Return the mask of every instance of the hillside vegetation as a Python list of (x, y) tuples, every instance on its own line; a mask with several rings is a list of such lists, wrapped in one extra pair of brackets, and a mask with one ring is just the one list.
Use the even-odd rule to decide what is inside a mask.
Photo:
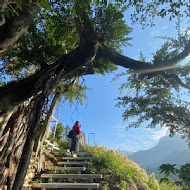
[(169, 184), (164, 184), (166, 183), (159, 184), (157, 180), (155, 179), (155, 175), (153, 174), (149, 176), (146, 173), (144, 169), (140, 168), (140, 166), (136, 163), (132, 161), (127, 157), (122, 155), (119, 152), (114, 150), (110, 150), (104, 147), (100, 147), (96, 146), (97, 147), (85, 147), (85, 150), (89, 152), (92, 156), (92, 159), (89, 165), (89, 172), (94, 173), (98, 173), (103, 174), (102, 187), (102, 189), (107, 190), (162, 190), (180, 190), (183, 188), (176, 186), (177, 185), (171, 183)]

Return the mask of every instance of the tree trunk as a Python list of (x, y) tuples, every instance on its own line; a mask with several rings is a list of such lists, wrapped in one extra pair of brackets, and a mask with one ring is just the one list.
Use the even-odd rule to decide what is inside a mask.
[(3, 133), (3, 130), (7, 124), (7, 123), (9, 120), (9, 119), (13, 113), (14, 111), (15, 110), (10, 111), (12, 110), (8, 111), (4, 113), (1, 114), (0, 123), (0, 139)]
[(26, 140), (20, 160), (18, 168), (14, 182), (12, 189), (17, 190), (21, 190), (23, 185), (26, 174), (31, 157), (34, 144), (37, 132), (37, 131), (39, 128), (39, 124), (41, 119), (43, 107), (45, 102), (45, 98), (44, 94), (43, 94), (38, 97), (33, 99), (30, 104), (30, 109), (32, 109), (31, 113), (26, 117), (30, 116), (30, 121), (27, 123), (29, 124), (28, 126), (29, 130), (28, 131)]
[(31, 156), (33, 148), (34, 142), (37, 132), (41, 118), (42, 112), (46, 97), (49, 95), (49, 90), (51, 90), (48, 85), (48, 81), (47, 80), (47, 84), (44, 88), (44, 91), (35, 96), (31, 99), (19, 106), (19, 108), (14, 112), (6, 126), (1, 139), (0, 150), (1, 150), (0, 155), (1, 170), (0, 173), (0, 188), (17, 190), (22, 189), (22, 187), (25, 177)]
[(11, 189), (19, 163), (19, 161), (21, 157), (23, 147), (25, 143), (25, 141), (27, 137), (27, 132), (28, 128), (26, 124), (27, 120), (25, 116), (24, 110), (26, 109), (29, 102), (26, 103), (21, 105), (15, 110), (6, 126), (2, 136), (0, 140), (0, 189), (3, 188)]
[(0, 131), (4, 132), (3, 131), (7, 123), (10, 116), (10, 112), (15, 109), (21, 104), (25, 101), (32, 97), (35, 97), (40, 91), (44, 91), (44, 90), (48, 84), (48, 89), (45, 90), (51, 91), (54, 87), (55, 88), (57, 84), (60, 79), (60, 76), (63, 71), (63, 69), (59, 69), (59, 71), (57, 68), (59, 64), (55, 64), (53, 67), (53, 65), (39, 71), (35, 74), (27, 78), (23, 79), (18, 82), (13, 82), (0, 88)]
[(46, 117), (44, 122), (39, 131), (35, 140), (34, 149), (33, 149), (35, 153), (36, 151), (36, 156), (38, 156), (39, 151), (43, 142), (45, 134), (46, 134), (47, 129), (49, 126), (51, 119), (51, 117), (53, 113), (55, 107), (59, 97), (60, 97), (60, 93), (58, 92), (56, 92), (54, 96), (49, 109)]

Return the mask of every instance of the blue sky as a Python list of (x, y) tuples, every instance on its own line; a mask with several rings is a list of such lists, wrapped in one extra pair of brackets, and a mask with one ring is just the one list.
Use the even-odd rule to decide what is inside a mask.
[[(105, 146), (109, 148), (125, 150), (133, 152), (144, 149), (148, 149), (156, 145), (159, 139), (166, 134), (167, 129), (163, 128), (150, 129), (146, 129), (146, 126), (136, 129), (130, 129), (126, 132), (125, 127), (128, 125), (127, 122), (123, 123), (122, 118), (122, 108), (115, 107), (116, 101), (115, 99), (119, 96), (119, 92), (118, 88), (120, 87), (121, 83), (125, 82), (125, 78), (119, 78), (119, 81), (112, 82), (112, 80), (117, 73), (125, 72), (126, 70), (120, 67), (117, 72), (103, 76), (99, 75), (93, 76), (85, 76), (85, 82), (88, 87), (92, 88), (92, 90), (87, 92), (88, 99), (85, 101), (83, 107), (76, 103), (71, 110), (68, 103), (57, 105), (54, 116), (65, 125), (72, 127), (76, 120), (79, 120), (82, 126), (82, 130), (88, 137), (88, 133), (94, 132), (96, 135), (96, 143), (99, 145)], [(156, 26), (142, 30), (140, 25), (131, 26), (134, 28), (132, 33), (129, 36), (133, 38), (131, 41), (132, 47), (123, 48), (123, 54), (132, 58), (138, 59), (140, 51), (142, 51), (146, 58), (150, 60), (153, 52), (154, 52), (163, 44), (164, 40), (153, 38), (156, 36), (165, 36), (165, 35), (173, 37), (177, 34), (174, 21), (170, 22), (166, 19), (156, 19)], [(182, 20), (182, 27), (188, 24), (186, 20)], [(91, 137), (90, 142), (93, 140)], [(128, 24), (130, 24), (129, 20)]]

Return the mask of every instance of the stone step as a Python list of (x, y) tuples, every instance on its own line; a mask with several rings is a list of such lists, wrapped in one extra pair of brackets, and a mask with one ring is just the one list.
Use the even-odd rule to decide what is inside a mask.
[(99, 187), (99, 183), (34, 183), (30, 186), (33, 188), (49, 189), (65, 189), (63, 188), (68, 189), (66, 188), (71, 189), (98, 189)]
[(90, 163), (87, 161), (80, 161), (76, 162), (72, 161), (72, 162), (67, 161), (63, 162), (64, 161), (60, 161), (56, 163), (58, 164), (56, 165), (87, 165)]
[[(70, 153), (70, 151), (68, 150), (55, 150), (55, 149), (50, 152), (55, 153)], [(82, 154), (87, 152), (81, 151), (77, 152), (79, 153), (83, 153)]]
[(62, 171), (64, 170), (67, 171), (65, 170), (70, 171), (85, 171), (86, 169), (86, 167), (63, 167), (57, 166), (53, 168), (56, 170), (61, 170)]
[(69, 160), (78, 161), (81, 160), (79, 161), (84, 160), (89, 160), (92, 158), (90, 157), (61, 157), (61, 160)]
[(42, 173), (41, 178), (46, 178), (61, 179), (71, 178), (74, 179), (98, 179), (102, 178), (102, 175), (100, 174), (43, 174)]
[(67, 152), (67, 150), (53, 150), (50, 152)]
[[(77, 154), (77, 156), (90, 156), (90, 154), (86, 152), (79, 152), (75, 154)], [(64, 152), (64, 155), (69, 156), (71, 156), (71, 153), (66, 152), (65, 154)]]

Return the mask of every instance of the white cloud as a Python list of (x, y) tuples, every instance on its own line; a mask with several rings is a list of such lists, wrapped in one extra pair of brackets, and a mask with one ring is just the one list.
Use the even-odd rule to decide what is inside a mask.
[(113, 134), (112, 145), (109, 147), (112, 148), (130, 151), (135, 152), (139, 150), (144, 150), (149, 149), (155, 146), (158, 142), (161, 137), (166, 136), (167, 128), (162, 128), (158, 127), (154, 129), (150, 129), (145, 127), (136, 128), (136, 129), (133, 128), (126, 131), (124, 126), (121, 123), (120, 125), (116, 125), (112, 127), (112, 136)]
[(166, 136), (167, 130), (168, 129), (164, 127), (162, 128), (158, 131), (156, 131), (152, 132), (151, 137), (152, 140), (157, 141), (161, 138), (161, 137)]

